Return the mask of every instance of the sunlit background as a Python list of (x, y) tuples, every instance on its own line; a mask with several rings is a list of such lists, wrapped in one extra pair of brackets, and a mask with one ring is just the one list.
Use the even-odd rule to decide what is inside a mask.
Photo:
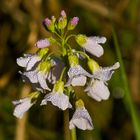
[[(22, 82), (21, 76), (18, 72), (21, 68), (16, 65), (16, 58), (21, 56), (26, 52), (35, 53), (37, 49), (34, 45), (37, 40), (43, 38), (48, 37), (49, 33), (42, 27), (42, 22), (45, 17), (54, 15), (58, 17), (62, 8), (66, 11), (68, 18), (75, 16), (80, 18), (79, 24), (74, 32), (85, 34), (88, 36), (104, 36), (108, 39), (104, 46), (105, 54), (100, 58), (93, 58), (96, 60), (103, 66), (108, 66), (119, 60), (119, 57), (116, 51), (112, 32), (112, 28), (114, 28), (114, 34), (117, 38), (120, 50), (128, 81), (124, 80), (124, 76), (122, 72), (121, 68), (115, 72), (112, 78), (109, 82), (109, 87), (111, 94), (109, 100), (100, 102), (95, 101), (88, 97), (83, 93), (81, 88), (76, 88), (78, 95), (84, 97), (85, 105), (89, 112), (92, 118), (94, 126), (94, 130), (90, 131), (82, 131), (77, 129), (77, 140), (140, 140), (140, 127), (138, 124), (140, 120), (140, 40), (140, 0), (1, 0), (0, 5), (0, 140), (64, 140), (63, 116), (63, 112), (56, 107), (50, 105), (41, 107), (37, 105), (32, 107), (24, 117), (20, 120), (17, 119), (12, 115), (14, 107), (12, 101), (28, 95), (32, 89), (30, 86)], [(130, 91), (130, 96), (126, 95), (125, 86), (124, 82), (128, 82), (128, 87)], [(138, 119), (134, 117), (137, 111)]]

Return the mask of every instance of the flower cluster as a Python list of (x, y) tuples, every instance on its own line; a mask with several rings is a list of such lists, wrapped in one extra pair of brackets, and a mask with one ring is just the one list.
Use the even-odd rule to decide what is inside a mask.
[[(92, 130), (93, 126), (91, 118), (87, 110), (86, 109), (82, 100), (78, 98), (74, 91), (74, 86), (83, 86), (85, 92), (89, 96), (97, 101), (106, 100), (108, 99), (110, 94), (109, 90), (107, 86), (107, 81), (111, 79), (111, 77), (115, 70), (119, 68), (119, 62), (117, 62), (113, 65), (109, 67), (101, 67), (94, 59), (93, 61), (92, 55), (99, 57), (103, 55), (104, 51), (103, 47), (100, 45), (106, 43), (106, 37), (101, 37), (95, 36), (87, 37), (86, 35), (80, 34), (76, 35), (70, 33), (77, 25), (79, 21), (79, 17), (74, 17), (68, 20), (65, 11), (61, 11), (61, 14), (58, 20), (53, 15), (51, 18), (47, 18), (42, 22), (45, 28), (52, 33), (51, 37), (47, 38), (37, 41), (35, 45), (38, 49), (37, 53), (31, 54), (24, 54), (24, 56), (17, 59), (17, 64), (24, 68), (24, 72), (20, 72), (24, 81), (27, 81), (31, 83), (34, 90), (33, 92), (23, 99), (17, 101), (13, 101), (13, 104), (16, 106), (13, 115), (19, 118), (22, 118), (23, 114), (39, 100), (39, 97), (41, 94), (45, 96), (41, 102), (40, 100), (40, 105), (47, 105), (49, 101), (55, 106), (62, 110), (65, 110), (69, 108), (75, 108), (75, 111), (69, 123), (69, 129), (76, 127), (83, 130)], [(75, 41), (77, 47), (73, 48), (69, 42), (72, 37)], [(56, 48), (55, 50), (50, 49), (52, 46)], [(85, 64), (84, 68), (82, 61), (84, 60)], [(74, 94), (76, 96), (70, 96)], [(72, 104), (75, 103), (75, 105)]]

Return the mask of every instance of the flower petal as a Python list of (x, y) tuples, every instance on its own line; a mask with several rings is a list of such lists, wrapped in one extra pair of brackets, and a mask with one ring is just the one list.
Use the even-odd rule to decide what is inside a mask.
[(48, 86), (46, 82), (45, 76), (42, 72), (38, 72), (37, 74), (37, 78), (39, 83), (42, 88), (50, 91), (51, 90)]
[(28, 110), (29, 110), (29, 108), (35, 103), (31, 103), (31, 99), (29, 98), (24, 98), (26, 99), (22, 99), (18, 101), (15, 101), (13, 102), (16, 106), (14, 110), (14, 111), (13, 115), (17, 117), (18, 118), (22, 118), (23, 114)]
[(37, 72), (35, 69), (34, 71), (30, 71), (26, 72), (23, 73), (23, 76), (27, 77), (30, 81), (32, 83), (38, 83)]
[(86, 77), (81, 75), (81, 76), (74, 77), (71, 82), (71, 85), (74, 86), (84, 86), (86, 83), (87, 78)]
[(116, 62), (113, 66), (101, 68), (93, 74), (93, 78), (101, 80), (105, 82), (106, 81), (110, 80), (112, 76), (112, 75), (114, 72), (114, 70), (118, 69), (120, 66), (119, 62)]
[(89, 37), (89, 39), (98, 44), (104, 44), (106, 41), (106, 37), (92, 36), (94, 37), (90, 36), (92, 37)]
[(69, 128), (71, 129), (75, 127), (75, 126), (80, 129), (85, 130), (92, 130), (93, 128), (93, 126), (91, 118), (87, 110), (83, 107), (81, 108), (77, 108), (71, 120), (70, 119)]
[(49, 40), (47, 39), (44, 39), (37, 41), (36, 45), (35, 43), (36, 47), (40, 48), (44, 48), (49, 46), (50, 44)]
[(87, 95), (98, 101), (105, 100), (107, 100), (109, 97), (110, 93), (107, 86), (105, 85), (103, 81), (96, 80), (92, 80), (91, 86), (89, 90), (87, 91)]
[(56, 93), (50, 92), (52, 93), (47, 94), (44, 98), (41, 103), (41, 105), (43, 105), (47, 104), (48, 101), (52, 101), (50, 102), (55, 106), (59, 107), (60, 109), (65, 110), (68, 108), (71, 108), (72, 106), (69, 101), (68, 95), (67, 97), (65, 94), (61, 93)]
[(17, 64), (22, 67), (26, 67), (28, 63), (31, 58), (31, 55), (26, 54), (26, 56), (24, 57), (17, 58)]
[(92, 54), (93, 55), (97, 57), (99, 57), (103, 55), (104, 51), (101, 45), (98, 44), (89, 40), (84, 46), (85, 50)]
[(29, 61), (28, 62), (26, 69), (27, 71), (32, 69), (35, 64), (41, 60), (42, 59), (38, 56), (37, 55), (33, 55)]
[(92, 75), (83, 69), (80, 65), (76, 65), (76, 66), (70, 68), (68, 72), (69, 79), (70, 78), (74, 78), (72, 77), (83, 75), (88, 77), (92, 77)]

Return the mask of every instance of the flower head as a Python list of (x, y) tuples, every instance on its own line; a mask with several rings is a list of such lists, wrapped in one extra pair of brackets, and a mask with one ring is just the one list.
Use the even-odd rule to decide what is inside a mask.
[[(54, 15), (50, 18), (47, 17), (43, 22), (44, 27), (52, 33), (51, 37), (47, 38), (37, 41), (35, 45), (38, 49), (37, 53), (31, 54), (25, 54), (24, 56), (17, 59), (17, 64), (26, 69), (21, 73), (24, 81), (27, 81), (31, 83), (33, 88), (38, 91), (18, 101), (13, 102), (16, 106), (14, 111), (14, 115), (20, 119), (26, 111), (38, 100), (37, 98), (39, 93), (45, 93), (44, 99), (42, 100), (40, 105), (45, 105), (49, 102), (56, 106), (62, 110), (65, 110), (72, 107), (70, 101), (75, 102), (75, 106), (76, 110), (74, 113), (72, 118), (69, 123), (69, 129), (76, 127), (83, 130), (92, 130), (93, 126), (91, 118), (88, 112), (85, 108), (82, 100), (76, 100), (79, 98), (75, 91), (74, 86), (87, 86), (85, 90), (87, 93), (87, 95), (98, 101), (104, 100), (108, 99), (110, 94), (109, 90), (107, 86), (107, 81), (111, 79), (111, 77), (114, 72), (120, 65), (117, 61), (113, 66), (107, 67), (101, 67), (95, 60), (91, 59), (87, 52), (88, 52), (97, 57), (103, 56), (104, 51), (103, 47), (100, 45), (106, 43), (106, 38), (97, 36), (93, 37), (88, 37), (82, 34), (77, 35), (70, 32), (77, 26), (79, 21), (79, 17), (73, 17), (68, 21), (67, 15), (64, 10), (62, 10), (58, 19), (56, 19)], [(79, 44), (81, 48), (73, 47), (74, 44), (70, 40), (73, 38)]]
[(93, 55), (96, 55), (94, 56), (99, 57), (103, 55), (104, 51), (101, 45), (99, 44), (104, 44), (106, 42), (106, 38), (104, 37), (87, 37), (84, 35), (77, 35), (76, 38), (77, 43), (87, 51)]
[(91, 118), (87, 110), (85, 109), (83, 101), (81, 99), (77, 101), (76, 102), (76, 111), (74, 113), (72, 118), (69, 123), (69, 128), (72, 129), (76, 127), (83, 130), (92, 130), (93, 128), (93, 126)]
[(108, 87), (106, 85), (106, 81), (110, 80), (112, 75), (113, 74), (115, 69), (119, 68), (119, 66), (120, 66), (118, 62), (116, 63), (112, 66), (103, 68), (98, 68), (98, 70), (97, 70), (93, 73), (93, 77), (90, 82), (89, 84), (85, 90), (87, 93), (87, 95), (98, 101), (105, 100), (107, 100), (109, 97), (110, 93)]
[(31, 83), (39, 83), (41, 87), (42, 88), (47, 90), (51, 90), (50, 89), (47, 84), (46, 81), (46, 80), (51, 73), (50, 69), (51, 67), (52, 66), (50, 61), (45, 62), (47, 61), (44, 61), (40, 62), (40, 63), (36, 69), (32, 71), (23, 72), (22, 75), (26, 77), (30, 80)]
[(68, 71), (68, 76), (69, 78), (67, 84), (66, 82), (66, 86), (72, 85), (73, 86), (84, 86), (86, 82), (87, 78), (85, 77), (92, 77), (92, 75), (90, 74), (79, 65), (79, 61), (77, 56), (76, 55), (72, 53), (73, 54), (69, 54), (68, 59), (69, 59), (70, 69)]
[(41, 105), (43, 105), (47, 104), (48, 101), (52, 101), (50, 102), (55, 106), (59, 107), (60, 109), (65, 110), (68, 108), (71, 108), (72, 106), (69, 101), (69, 97), (63, 93), (64, 89), (64, 82), (60, 81), (57, 81), (55, 85), (54, 86), (53, 91), (46, 95), (43, 100), (42, 99)]
[(87, 95), (98, 101), (105, 100), (107, 100), (109, 97), (110, 93), (108, 88), (103, 81), (97, 80), (92, 79), (89, 85), (85, 90), (87, 93)]
[(118, 69), (120, 66), (119, 62), (116, 62), (115, 64), (109, 67), (100, 67), (100, 69), (98, 71), (94, 72), (93, 77), (94, 78), (105, 82), (111, 79), (111, 77), (114, 72), (114, 70)]
[(67, 85), (78, 86), (84, 86), (86, 82), (87, 78), (85, 77), (92, 77), (92, 75), (90, 74), (79, 65), (75, 65), (77, 66), (72, 67), (68, 70), (68, 74), (69, 78), (67, 84), (65, 85), (69, 86)]
[(33, 101), (31, 101), (33, 98), (36, 99), (38, 97), (39, 93), (38, 91), (36, 92), (31, 93), (31, 95), (23, 99), (17, 100), (18, 101), (13, 101), (13, 104), (17, 106), (15, 107), (13, 115), (17, 117), (18, 118), (22, 118), (25, 112), (29, 110), (32, 106), (33, 105), (35, 104), (35, 100)]
[(35, 54), (30, 55), (32, 54), (27, 54), (23, 57), (17, 58), (17, 64), (22, 67), (26, 68), (26, 70), (31, 70), (34, 65), (38, 62), (41, 61), (41, 58)]
[(26, 68), (26, 71), (28, 71), (32, 69), (37, 63), (41, 61), (42, 57), (48, 53), (48, 48), (45, 48), (43, 49), (37, 52), (39, 53), (35, 54), (24, 54), (24, 57), (17, 58), (17, 64), (22, 67)]

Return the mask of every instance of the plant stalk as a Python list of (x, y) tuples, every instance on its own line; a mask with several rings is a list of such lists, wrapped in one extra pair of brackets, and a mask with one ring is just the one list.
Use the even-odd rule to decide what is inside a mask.
[(69, 123), (69, 109), (66, 109), (64, 112), (64, 140), (70, 140), (70, 136)]
[(76, 133), (76, 128), (73, 128), (71, 131), (71, 139), (73, 140), (77, 140)]
[(119, 46), (116, 34), (114, 28), (112, 27), (113, 38), (114, 42), (117, 55), (118, 58), (120, 63), (120, 67), (122, 79), (125, 92), (125, 96), (124, 101), (125, 105), (128, 110), (129, 113), (130, 111), (130, 114), (132, 121), (135, 133), (136, 139), (136, 140), (140, 140), (140, 124), (137, 112), (131, 97), (129, 87), (127, 78), (124, 65), (122, 58), (121, 52)]

